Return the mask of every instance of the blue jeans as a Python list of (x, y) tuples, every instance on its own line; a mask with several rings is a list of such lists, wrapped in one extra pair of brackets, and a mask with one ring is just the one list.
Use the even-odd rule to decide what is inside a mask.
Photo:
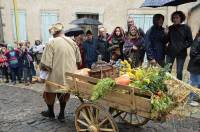
[(172, 71), (172, 67), (175, 60), (176, 58), (176, 64), (177, 62), (176, 66), (177, 78), (180, 80), (182, 80), (183, 74), (183, 69), (186, 58), (187, 57), (181, 57), (179, 56), (175, 57), (167, 56), (166, 58), (166, 62), (167, 64), (171, 63), (172, 65), (171, 64), (171, 69)]
[[(190, 84), (195, 87), (200, 88), (200, 74), (196, 74), (190, 73)], [(198, 97), (195, 93), (191, 93), (190, 96), (190, 100), (194, 100), (198, 98)]]
[(32, 80), (32, 68), (23, 67), (25, 68), (23, 68), (24, 74), (24, 80), (26, 84), (27, 82), (28, 80), (31, 84)]
[(36, 76), (36, 72), (35, 67), (30, 68), (32, 69), (32, 76)]

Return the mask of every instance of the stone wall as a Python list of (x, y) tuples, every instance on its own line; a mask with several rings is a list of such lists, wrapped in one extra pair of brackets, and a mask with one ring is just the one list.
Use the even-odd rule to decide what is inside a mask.
[[(103, 25), (107, 28), (108, 32), (112, 32), (113, 28), (117, 26), (120, 26), (126, 29), (126, 24), (127, 18), (129, 13), (133, 13), (150, 14), (161, 13), (165, 15), (166, 19), (165, 25), (170, 25), (170, 21), (169, 17), (174, 10), (175, 12), (175, 7), (163, 8), (158, 8), (154, 9), (150, 8), (139, 8), (142, 4), (143, 0), (17, 0), (17, 6), (19, 10), (26, 10), (26, 28), (29, 40), (33, 43), (37, 39), (41, 39), (41, 11), (53, 11), (58, 13), (59, 17), (59, 21), (63, 23), (66, 29), (75, 26), (70, 24), (69, 24), (72, 20), (76, 19), (76, 13), (95, 13), (99, 14), (99, 21), (103, 23)], [(5, 23), (4, 31), (4, 35), (5, 41), (9, 43), (13, 42), (12, 20), (11, 13), (13, 9), (13, 0), (0, 0), (0, 2), (4, 8), (2, 11), (3, 23)], [(184, 6), (179, 9), (185, 9)], [(189, 4), (188, 6), (193, 6)]]

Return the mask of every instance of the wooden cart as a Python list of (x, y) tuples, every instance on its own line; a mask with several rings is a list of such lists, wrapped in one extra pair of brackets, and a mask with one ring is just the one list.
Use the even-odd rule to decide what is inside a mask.
[[(125, 122), (134, 126), (140, 126), (146, 124), (151, 118), (151, 97), (150, 93), (145, 93), (138, 89), (134, 88), (128, 86), (116, 85), (114, 90), (104, 97), (97, 102), (91, 102), (90, 99), (92, 92), (92, 87), (97, 83), (98, 79), (70, 73), (66, 73), (66, 82), (70, 85), (69, 92), (75, 95), (81, 100), (81, 105), (77, 109), (75, 113), (75, 125), (77, 132), (119, 132), (118, 128), (114, 119), (119, 116)], [(57, 87), (65, 87), (51, 82), (46, 82), (46, 85), (53, 85)]]

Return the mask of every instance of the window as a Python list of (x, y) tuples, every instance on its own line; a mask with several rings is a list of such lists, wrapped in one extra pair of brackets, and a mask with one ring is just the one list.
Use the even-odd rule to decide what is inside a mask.
[[(17, 11), (16, 13), (17, 15), (18, 21), (17, 25), (18, 23), (19, 36), (19, 40), (27, 40), (28, 35), (27, 37), (26, 26), (26, 12), (22, 10), (21, 11)], [(12, 11), (12, 20), (13, 34), (14, 40), (17, 40), (16, 25), (16, 23), (14, 11)]]
[(99, 15), (94, 13), (95, 14), (85, 14), (77, 13), (77, 17), (78, 19), (81, 18), (85, 18), (83, 17), (87, 18), (91, 18), (97, 20), (99, 20)]
[(50, 37), (51, 37), (49, 33), (49, 27), (53, 24), (55, 24), (58, 20), (58, 13), (49, 11), (43, 11), (41, 14), (41, 29), (42, 39), (43, 43), (47, 43), (48, 42)]
[(134, 21), (136, 26), (139, 27), (144, 30), (145, 33), (153, 24), (153, 15), (138, 14), (136, 15), (130, 15), (130, 17), (133, 17)]

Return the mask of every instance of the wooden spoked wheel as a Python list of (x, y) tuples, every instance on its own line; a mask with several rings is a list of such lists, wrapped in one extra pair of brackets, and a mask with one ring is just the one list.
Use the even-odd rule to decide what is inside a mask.
[(124, 122), (134, 126), (141, 126), (145, 124), (150, 120), (148, 119), (135, 114), (131, 113), (124, 112), (111, 108), (110, 107), (110, 111), (112, 115), (114, 118), (119, 117), (120, 117), (123, 122), (124, 120)]
[(146, 124), (149, 120), (150, 119), (145, 118), (135, 114), (125, 112), (121, 114), (120, 113), (120, 118), (125, 122), (131, 125), (136, 126), (141, 126)]
[(79, 132), (119, 132), (117, 125), (111, 115), (101, 107), (97, 105), (90, 103), (84, 103), (78, 107), (75, 113), (75, 123), (76, 131)]

